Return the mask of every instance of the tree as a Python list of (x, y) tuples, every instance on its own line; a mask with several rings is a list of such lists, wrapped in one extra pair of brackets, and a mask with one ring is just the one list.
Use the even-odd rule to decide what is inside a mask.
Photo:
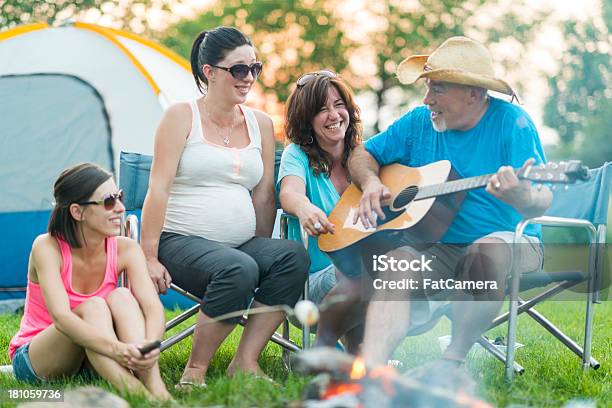
[(0, 27), (5, 28), (10, 28), (17, 25), (33, 22), (44, 22), (51, 23), (59, 13), (64, 12), (65, 16), (70, 16), (81, 10), (100, 7), (104, 0), (79, 0), (75, 1), (59, 0), (54, 1), (36, 0), (6, 0), (0, 4)]
[[(506, 68), (515, 68), (521, 61), (520, 57), (544, 20), (545, 11), (535, 12), (529, 8), (524, 0), (517, 0), (510, 6), (482, 0), (422, 0), (418, 2), (410, 2), (398, 0), (383, 0), (385, 1), (368, 2), (367, 9), (371, 19), (378, 21), (378, 28), (371, 33), (363, 43), (362, 48), (375, 51), (374, 59), (375, 71), (367, 74), (373, 79), (366, 83), (368, 89), (373, 91), (377, 113), (373, 131), (377, 132), (381, 129), (382, 113), (386, 110), (393, 110), (392, 114), (384, 116), (397, 117), (409, 104), (420, 100), (423, 90), (418, 87), (401, 87), (396, 77), (396, 70), (399, 63), (409, 55), (430, 53), (446, 39), (452, 36), (466, 35), (486, 44), (488, 48), (510, 46), (518, 50), (519, 54), (495, 63)], [(401, 101), (399, 105), (393, 106), (393, 99)]]
[[(376, 79), (371, 88), (374, 93), (377, 110), (377, 116), (374, 128), (375, 133), (380, 131), (380, 113), (382, 106), (389, 104), (385, 99), (387, 92), (399, 85), (396, 76), (396, 70), (399, 62), (413, 53), (422, 53), (438, 45), (443, 39), (451, 36), (463, 34), (462, 23), (465, 19), (466, 13), (462, 5), (471, 1), (441, 0), (431, 0), (421, 1), (419, 7), (409, 3), (396, 0), (386, 0), (382, 2), (372, 2), (368, 4), (369, 11), (378, 18), (381, 23), (380, 30), (370, 37), (370, 42), (366, 45), (376, 51), (375, 62), (377, 69)], [(414, 88), (407, 88), (403, 91), (414, 96), (419, 92)]]
[(590, 166), (597, 166), (612, 158), (612, 146), (609, 142), (609, 132), (612, 127), (611, 80), (609, 43), (612, 38), (609, 33), (610, 13), (604, 11), (605, 21), (595, 20), (586, 23), (566, 22), (563, 27), (568, 49), (563, 53), (559, 73), (548, 80), (551, 94), (544, 107), (544, 123), (558, 132), (560, 144), (557, 154), (560, 158), (578, 158)]
[(0, 28), (5, 29), (11, 28), (17, 25), (38, 22), (45, 22), (51, 25), (58, 20), (76, 19), (91, 11), (98, 15), (98, 20), (105, 18), (105, 25), (111, 24), (115, 28), (128, 28), (134, 32), (147, 35), (153, 35), (154, 31), (148, 21), (148, 14), (152, 9), (169, 15), (172, 0), (69, 0), (5, 0), (0, 2)]
[(279, 102), (285, 102), (297, 78), (305, 72), (323, 69), (330, 69), (340, 73), (346, 66), (345, 52), (349, 44), (332, 15), (329, 2), (321, 0), (269, 0), (255, 2), (251, 0), (234, 0), (227, 2), (217, 2), (208, 10), (193, 20), (182, 21), (168, 29), (162, 39), (163, 43), (181, 55), (189, 59), (192, 42), (199, 32), (222, 25), (235, 26), (251, 38), (256, 48), (258, 56), (264, 63), (264, 69), (259, 83), (262, 87), (264, 93), (276, 95)]

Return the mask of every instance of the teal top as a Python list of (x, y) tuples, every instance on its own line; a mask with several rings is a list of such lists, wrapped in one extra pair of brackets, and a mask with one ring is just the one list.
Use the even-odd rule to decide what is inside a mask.
[[(296, 176), (300, 178), (305, 182), (306, 194), (311, 203), (323, 210), (329, 216), (340, 197), (329, 177), (323, 173), (316, 176), (310, 167), (307, 155), (298, 145), (292, 143), (287, 146), (282, 155), (277, 182), (277, 187), (280, 191), (281, 180), (287, 176)], [(310, 273), (314, 273), (326, 268), (331, 264), (331, 260), (319, 249), (317, 237), (309, 237), (308, 248), (308, 252), (311, 260)], [(299, 228), (298, 222), (294, 219), (289, 224), (288, 238), (293, 239), (300, 239)]]

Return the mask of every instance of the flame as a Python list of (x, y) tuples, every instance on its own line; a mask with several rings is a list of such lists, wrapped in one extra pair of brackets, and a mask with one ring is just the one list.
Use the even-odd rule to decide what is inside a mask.
[(352, 368), (350, 373), (349, 378), (353, 380), (358, 380), (364, 377), (366, 373), (366, 369), (364, 360), (360, 357), (356, 357), (352, 365)]
[(356, 395), (361, 393), (363, 390), (363, 385), (356, 383), (340, 383), (329, 386), (322, 397), (323, 400), (326, 400), (342, 394), (348, 393)]

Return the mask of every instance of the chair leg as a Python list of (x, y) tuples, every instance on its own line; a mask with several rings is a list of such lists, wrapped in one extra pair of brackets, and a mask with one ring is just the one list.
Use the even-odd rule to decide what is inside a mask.
[(520, 279), (519, 272), (515, 270), (516, 259), (520, 259), (520, 246), (515, 243), (519, 240), (515, 236), (512, 254), (512, 258), (510, 274), (509, 312), (508, 317), (507, 349), (505, 363), (506, 378), (509, 380), (513, 379), (514, 373), (515, 344), (516, 342), (516, 330), (518, 315), (518, 299)]
[(513, 377), (514, 373), (514, 369), (513, 365), (515, 356), (516, 330), (517, 320), (517, 308), (518, 300), (509, 300), (509, 307), (508, 329), (507, 338), (507, 350), (505, 363), (506, 373), (506, 378), (510, 381)]
[[(283, 348), (283, 362), (286, 370), (289, 372), (291, 371), (290, 358), (289, 352), (290, 351), (285, 348)], [(283, 329), (282, 336), (285, 340), (289, 340), (290, 338), (290, 325), (288, 319), (283, 320)]]
[[(302, 323), (302, 346), (303, 350), (306, 350), (310, 348), (310, 326), (307, 324)], [(308, 300), (309, 288), (309, 278), (307, 278), (304, 284), (303, 294), (303, 298), (304, 300)]]
[(201, 305), (197, 304), (188, 309), (177, 316), (173, 318), (166, 323), (165, 330), (166, 331), (170, 330), (181, 323), (193, 316), (199, 311), (200, 306)]
[[(585, 325), (584, 350), (582, 358), (583, 362), (583, 369), (587, 369), (591, 366), (596, 369), (599, 368), (599, 363), (595, 361), (591, 356), (592, 339), (593, 319), (593, 312), (594, 314), (593, 305), (594, 305), (593, 298), (593, 292), (589, 290), (586, 307)], [(594, 360), (597, 364), (593, 365)]]
[[(489, 341), (482, 336), (477, 341), (484, 349), (490, 353), (500, 361), (506, 363), (506, 354), (498, 349)], [(524, 373), (524, 368), (516, 362), (513, 362), (513, 369), (515, 373), (520, 375)]]
[(195, 330), (195, 325), (192, 326), (184, 330), (177, 334), (172, 336), (167, 339), (163, 340), (159, 351), (163, 351), (193, 334)]
[[(526, 311), (529, 315), (531, 317), (560, 341), (569, 349), (584, 360), (585, 354), (582, 348), (540, 313), (533, 308)], [(589, 365), (595, 369), (599, 368), (600, 364), (593, 358), (589, 356)]]
[[(565, 281), (526, 301), (522, 301), (519, 305), (517, 309), (517, 314), (523, 313), (527, 310), (546, 299), (550, 298), (560, 292), (571, 287), (576, 285), (578, 283), (574, 282)], [(489, 330), (500, 325), (504, 323), (508, 320), (509, 316), (509, 312), (507, 312), (495, 318), (489, 328)]]
[(588, 370), (591, 364), (592, 329), (593, 327), (593, 308), (595, 300), (594, 292), (596, 291), (597, 282), (596, 281), (597, 277), (596, 273), (597, 269), (599, 245), (597, 243), (598, 236), (594, 244), (591, 244), (589, 251), (589, 277), (587, 287), (587, 294), (585, 318), (584, 348), (584, 352), (582, 357), (583, 363), (583, 370)]
[(270, 340), (274, 343), (280, 346), (285, 350), (292, 352), (299, 352), (301, 349), (298, 345), (292, 342), (291, 340), (285, 339), (279, 334), (275, 332), (272, 336)]
[[(194, 325), (184, 330), (179, 333), (164, 340), (160, 348), (160, 351), (163, 351), (193, 334), (195, 330), (195, 325)], [(288, 352), (297, 352), (301, 350), (299, 346), (292, 342), (291, 340), (285, 339), (280, 335), (278, 333), (274, 333), (271, 338), (270, 341), (280, 346)]]
[[(195, 323), (192, 326), (168, 338), (163, 341), (160, 350), (162, 351), (190, 336), (195, 332)], [(275, 331), (270, 340), (283, 348), (284, 352), (295, 352), (300, 351), (300, 347), (294, 343), (288, 338), (284, 338)], [(197, 313), (199, 310), (199, 304), (198, 304), (185, 311), (171, 320), (166, 325), (166, 331), (181, 323)], [(198, 299), (195, 296), (173, 285), (172, 288), (178, 291), (193, 300)], [(246, 324), (247, 319), (244, 317), (240, 320), (239, 324), (243, 326)]]

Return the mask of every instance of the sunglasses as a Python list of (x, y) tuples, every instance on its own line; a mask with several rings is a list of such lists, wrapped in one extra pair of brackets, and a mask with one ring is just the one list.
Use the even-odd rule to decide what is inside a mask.
[(234, 78), (239, 80), (243, 80), (247, 77), (250, 72), (254, 79), (257, 79), (262, 70), (263, 66), (262, 62), (255, 62), (249, 65), (243, 64), (237, 64), (230, 67), (224, 67), (213, 65), (210, 66), (221, 69), (226, 71), (230, 73)]
[(105, 210), (109, 211), (115, 208), (117, 200), (123, 203), (123, 192), (124, 191), (120, 190), (116, 193), (111, 193), (104, 195), (101, 200), (94, 201), (78, 202), (75, 204), (84, 205), (104, 205)]
[(300, 88), (308, 84), (310, 81), (319, 76), (329, 78), (333, 78), (337, 77), (337, 74), (331, 71), (325, 70), (320, 70), (322, 71), (318, 71), (304, 74), (298, 78), (297, 82), (296, 83), (298, 88)]

